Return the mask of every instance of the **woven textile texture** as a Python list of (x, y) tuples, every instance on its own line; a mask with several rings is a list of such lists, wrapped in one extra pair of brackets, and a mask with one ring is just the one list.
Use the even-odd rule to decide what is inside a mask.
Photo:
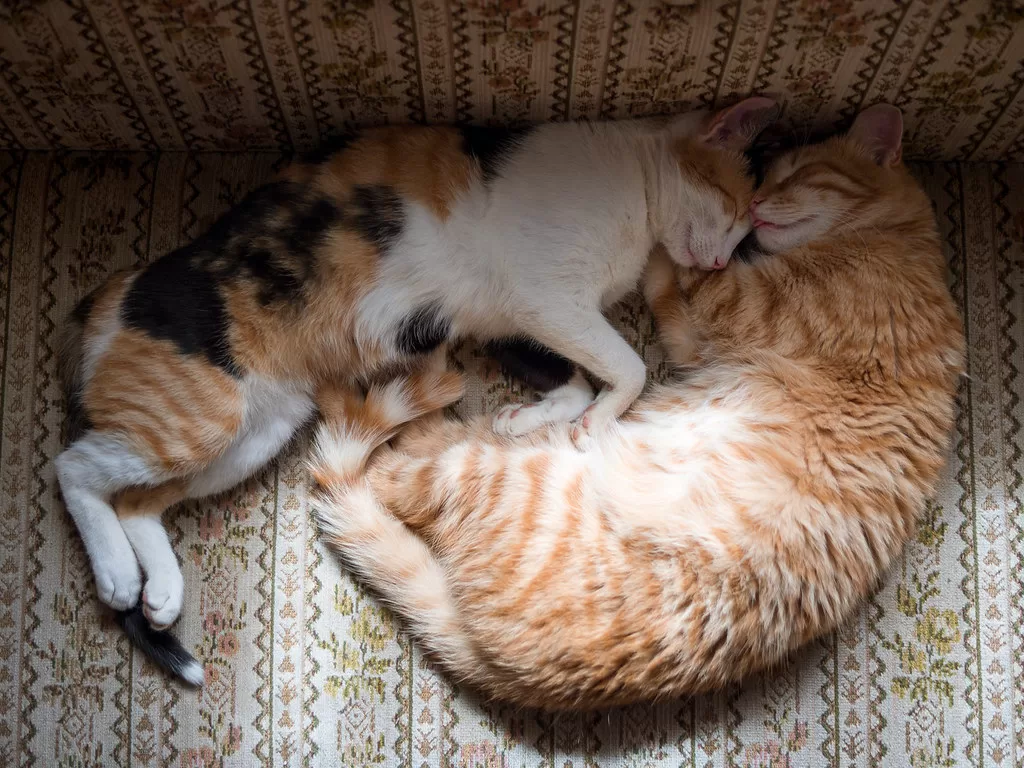
[(889, 100), (906, 111), (908, 155), (929, 160), (1024, 160), (1024, 6), (1017, 0), (446, 0), (3, 0), (0, 4), (0, 148), (249, 150), (310, 148), (346, 127), (382, 122), (533, 121), (624, 118), (723, 103), (753, 91), (776, 93), (787, 102), (783, 125), (789, 130), (828, 129), (849, 121), (860, 107)]
[[(660, 766), (989, 766), (1024, 768), (1024, 513), (1021, 497), (1024, 373), (1024, 165), (936, 163), (915, 168), (935, 203), (950, 268), (950, 284), (966, 321), (970, 352), (948, 472), (918, 534), (881, 589), (843, 630), (795, 655), (788, 667), (709, 697), (588, 715), (553, 716), (480, 704), (432, 670), (384, 611), (342, 571), (311, 525), (303, 460), (308, 433), (256, 479), (221, 498), (190, 506), (170, 518), (171, 537), (184, 565), (188, 602), (176, 631), (205, 664), (208, 683), (199, 693), (171, 683), (131, 651), (98, 601), (83, 550), (58, 497), (51, 461), (61, 446), (63, 408), (55, 377), (55, 345), (60, 323), (75, 301), (117, 268), (152, 259), (207, 228), (214, 216), (271, 173), (281, 159), (276, 154), (0, 153), (0, 409), (0, 766), (301, 766), (494, 768)], [(647, 356), (655, 377), (667, 374), (647, 316), (635, 300), (616, 313), (616, 321)], [(467, 412), (489, 410), (518, 394), (502, 382), (477, 377), (462, 408)], [(470, 370), (481, 369), (468, 349), (462, 355)]]

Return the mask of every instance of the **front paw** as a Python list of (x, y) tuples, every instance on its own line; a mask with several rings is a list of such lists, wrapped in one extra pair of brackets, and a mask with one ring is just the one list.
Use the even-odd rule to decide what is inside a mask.
[(492, 428), (496, 434), (513, 437), (524, 435), (540, 427), (546, 422), (544, 418), (542, 403), (533, 404), (514, 404), (505, 406), (498, 411), (494, 417)]
[(101, 563), (93, 564), (98, 594), (102, 602), (116, 610), (126, 610), (137, 604), (141, 590), (141, 573), (133, 552), (125, 557), (111, 558)]
[(595, 403), (586, 409), (583, 414), (572, 424), (570, 436), (576, 448), (582, 451), (586, 451), (593, 447), (598, 437), (609, 429), (615, 420), (614, 416), (606, 413)]

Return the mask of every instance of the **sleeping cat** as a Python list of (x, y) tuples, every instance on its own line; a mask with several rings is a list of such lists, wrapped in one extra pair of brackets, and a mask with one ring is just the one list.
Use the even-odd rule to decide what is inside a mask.
[(504, 701), (545, 708), (590, 708), (704, 691), (778, 663), (795, 647), (833, 629), (857, 607), (906, 542), (944, 464), (964, 352), (963, 331), (944, 279), (944, 262), (929, 200), (900, 163), (902, 118), (896, 108), (880, 104), (862, 112), (846, 135), (791, 152), (774, 163), (750, 207), (761, 256), (718, 273), (679, 269), (661, 250), (649, 266), (644, 289), (669, 355), (679, 365), (705, 364), (642, 397), (617, 424), (580, 452), (562, 424), (515, 440), (494, 435), (485, 424), (428, 418), (401, 430), (400, 425), (460, 397), (460, 375), (434, 370), (372, 388), (364, 401), (340, 389), (323, 392), (313, 475), (319, 487), (317, 505), (326, 539), (456, 678)]
[[(609, 386), (595, 399), (580, 371), (539, 403), (508, 411), (498, 419), (504, 432), (524, 432), (548, 421), (577, 418), (580, 437), (602, 430), (629, 406), (644, 385), (644, 363), (603, 318), (601, 310), (635, 287), (653, 243), (661, 242), (681, 265), (721, 268), (750, 226), (745, 211), (753, 190), (742, 151), (778, 110), (773, 101), (754, 97), (715, 114), (690, 113), (661, 126), (627, 123), (549, 125), (516, 132), (474, 128), (385, 128), (366, 131), (321, 158), (294, 164), (276, 181), (256, 190), (197, 240), (146, 267), (114, 275), (75, 309), (60, 355), (72, 421), (79, 423), (55, 467), (64, 499), (84, 542), (103, 602), (121, 611), (141, 603), (145, 616), (156, 629), (173, 623), (182, 609), (183, 579), (159, 516), (180, 499), (208, 496), (236, 485), (273, 458), (314, 410), (314, 392), (325, 379), (365, 380), (392, 366), (414, 364), (423, 354), (461, 336), (530, 338), (595, 375)], [(196, 683), (203, 673), (167, 639), (148, 632), (137, 611), (123, 615), (126, 628), (151, 654), (166, 649), (165, 662)]]

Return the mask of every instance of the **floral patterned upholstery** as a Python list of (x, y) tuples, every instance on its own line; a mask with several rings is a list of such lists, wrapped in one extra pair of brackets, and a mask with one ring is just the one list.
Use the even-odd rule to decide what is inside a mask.
[(890, 101), (906, 111), (908, 156), (929, 159), (1024, 160), (1024, 11), (1015, 0), (586, 0), (537, 2), (533, 0), (390, 0), (234, 0), (6, 0), (0, 6), (0, 147), (35, 149), (220, 150), (307, 149), (348, 126), (385, 122), (529, 121), (603, 119), (676, 112), (695, 105), (720, 104), (752, 91), (776, 94), (786, 101), (785, 126), (796, 132), (837, 127), (874, 101)]
[[(456, 768), (711, 766), (1024, 766), (1024, 436), (1024, 164), (1024, 58), (1024, 13), (1015, 0), (792, 0), (566, 2), (399, 0), (4, 0), (0, 13), (0, 766), (449, 766)], [(832, 129), (877, 99), (899, 103), (908, 118), (907, 152), (933, 200), (950, 267), (950, 285), (967, 323), (970, 356), (946, 478), (905, 555), (856, 618), (835, 635), (796, 654), (785, 667), (714, 695), (596, 714), (552, 716), (482, 704), (431, 668), (383, 609), (345, 574), (312, 527), (303, 459), (308, 433), (259, 477), (221, 498), (188, 506), (169, 520), (175, 547), (183, 562), (189, 601), (176, 631), (206, 664), (208, 685), (198, 693), (168, 681), (131, 650), (98, 601), (83, 551), (60, 501), (51, 463), (62, 441), (63, 406), (55, 377), (55, 351), (60, 322), (77, 299), (115, 269), (150, 260), (192, 237), (297, 150), (353, 125), (382, 122), (481, 120), (498, 122), (631, 117), (724, 102), (751, 91), (778, 93), (787, 103), (782, 138)], [(616, 322), (648, 359), (654, 378), (667, 375), (648, 316), (635, 298), (614, 313)], [(521, 393), (487, 374), (468, 346), (461, 356), (476, 376), (462, 411), (491, 410)]]

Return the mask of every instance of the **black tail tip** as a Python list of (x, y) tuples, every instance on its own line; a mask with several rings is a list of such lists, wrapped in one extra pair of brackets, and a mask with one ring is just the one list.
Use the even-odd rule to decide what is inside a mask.
[(149, 624), (144, 614), (140, 603), (133, 608), (116, 613), (118, 622), (132, 644), (164, 671), (194, 687), (201, 687), (204, 682), (204, 668), (180, 643), (170, 632), (154, 630)]

